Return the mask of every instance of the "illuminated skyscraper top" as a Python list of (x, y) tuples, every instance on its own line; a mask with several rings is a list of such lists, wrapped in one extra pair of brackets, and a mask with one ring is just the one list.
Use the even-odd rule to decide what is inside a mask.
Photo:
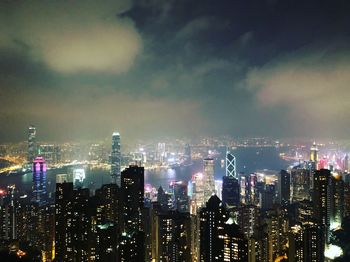
[(111, 175), (114, 183), (118, 184), (119, 187), (121, 183), (120, 174), (121, 176), (121, 154), (120, 139), (120, 135), (118, 132), (114, 132), (112, 136), (112, 143), (111, 162)]
[(237, 178), (236, 169), (236, 159), (234, 155), (229, 151), (227, 151), (226, 154), (226, 176), (229, 176)]
[(35, 158), (37, 156), (37, 152), (36, 135), (36, 128), (33, 126), (29, 126), (28, 133), (28, 162), (33, 162)]
[(311, 153), (310, 151), (310, 160), (314, 162), (317, 162), (318, 160), (318, 149), (316, 143), (314, 142), (310, 149)]

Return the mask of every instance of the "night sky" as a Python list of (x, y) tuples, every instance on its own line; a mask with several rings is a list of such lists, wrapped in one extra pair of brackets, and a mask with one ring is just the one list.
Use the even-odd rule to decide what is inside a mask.
[(26, 128), (31, 124), (37, 126), (39, 139), (60, 141), (76, 139), (94, 139), (108, 137), (117, 129), (125, 139), (210, 135), (328, 138), (348, 138), (350, 123), (350, 1), (266, 0), (170, 0), (68, 1), (0, 1), (0, 142), (19, 141), (26, 139)]

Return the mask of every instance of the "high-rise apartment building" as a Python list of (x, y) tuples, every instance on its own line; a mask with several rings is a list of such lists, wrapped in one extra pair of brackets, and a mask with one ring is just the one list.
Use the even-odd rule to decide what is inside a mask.
[(121, 175), (121, 187), (122, 225), (122, 231), (133, 230), (138, 230), (142, 231), (142, 212), (144, 205), (144, 168), (134, 165), (130, 166), (124, 170)]
[(36, 128), (33, 126), (29, 126), (28, 131), (28, 159), (27, 159), (30, 163), (34, 161), (34, 160), (37, 156), (37, 150), (36, 133)]
[(282, 206), (283, 205), (289, 204), (290, 200), (290, 175), (287, 171), (283, 170), (280, 171), (278, 182), (278, 192), (279, 202)]
[(119, 187), (121, 184), (121, 177), (120, 179), (121, 173), (121, 150), (120, 139), (120, 135), (118, 132), (114, 132), (112, 135), (112, 142), (111, 161), (111, 174), (113, 182), (117, 184)]

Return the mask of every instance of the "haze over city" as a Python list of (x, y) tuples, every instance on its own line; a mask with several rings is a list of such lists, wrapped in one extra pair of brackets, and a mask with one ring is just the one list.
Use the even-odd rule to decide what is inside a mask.
[(106, 138), (117, 128), (128, 139), (184, 136), (193, 137), (198, 134), (213, 135), (288, 137), (325, 138), (346, 138), (350, 121), (350, 95), (349, 89), (350, 75), (349, 37), (350, 7), (348, 1), (280, 1), (276, 0), (256, 1), (229, 1), (142, 0), (138, 1), (119, 0), (115, 1), (0, 1), (0, 142), (22, 141), (26, 139), (26, 129), (31, 123), (39, 128), (40, 139), (58, 141)]

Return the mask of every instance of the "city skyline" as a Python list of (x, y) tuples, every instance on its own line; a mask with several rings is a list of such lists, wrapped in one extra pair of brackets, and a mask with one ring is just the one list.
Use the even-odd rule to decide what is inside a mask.
[(0, 79), (0, 142), (22, 141), (26, 139), (25, 128), (33, 123), (40, 131), (40, 137), (44, 140), (58, 140), (93, 139), (106, 137), (116, 129), (127, 139), (183, 136), (194, 137), (199, 133), (207, 135), (255, 136), (325, 138), (346, 138), (350, 115), (348, 85), (350, 72), (349, 31), (349, 3), (342, 1), (255, 1), (185, 1), (138, 1), (121, 0), (98, 3), (93, 1), (75, 2), (22, 2), (2, 1), (0, 11), (0, 66), (1, 70)]

